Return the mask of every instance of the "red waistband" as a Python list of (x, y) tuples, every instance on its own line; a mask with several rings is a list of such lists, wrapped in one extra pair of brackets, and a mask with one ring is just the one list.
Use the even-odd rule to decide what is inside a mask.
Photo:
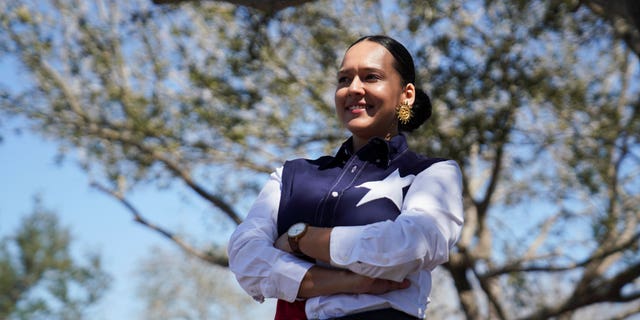
[(305, 309), (305, 302), (307, 302), (303, 300), (301, 301), (289, 302), (279, 299), (277, 302), (276, 311), (274, 320), (307, 320)]

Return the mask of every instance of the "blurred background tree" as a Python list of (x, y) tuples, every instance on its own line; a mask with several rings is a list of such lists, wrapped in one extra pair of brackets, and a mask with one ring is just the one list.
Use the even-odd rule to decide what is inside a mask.
[(139, 298), (143, 301), (143, 310), (141, 319), (179, 319), (190, 320), (213, 319), (236, 319), (241, 320), (260, 319), (258, 308), (246, 308), (256, 302), (237, 286), (233, 284), (235, 280), (225, 267), (213, 265), (184, 252), (155, 247), (151, 250), (148, 255), (143, 258), (137, 272), (139, 276), (137, 284)]
[(100, 299), (108, 288), (110, 276), (103, 271), (100, 256), (96, 254), (89, 255), (85, 264), (81, 264), (71, 253), (72, 238), (70, 232), (60, 224), (56, 215), (43, 207), (38, 200), (32, 213), (24, 217), (21, 224), (14, 234), (0, 239), (0, 312), (0, 319), (14, 320), (21, 319), (83, 319), (92, 305)]
[(413, 148), (428, 155), (454, 158), (463, 168), (466, 223), (459, 244), (444, 267), (460, 319), (522, 319), (577, 318), (605, 308), (607, 312), (599, 319), (618, 319), (640, 312), (640, 212), (640, 120), (640, 72), (638, 64), (638, 4), (634, 1), (394, 1), (275, 1), (287, 5), (267, 9), (251, 5), (254, 1), (177, 1), (172, 5), (156, 5), (144, 0), (125, 2), (60, 0), (56, 1), (10, 1), (0, 5), (0, 57), (14, 57), (33, 81), (21, 90), (2, 87), (0, 109), (4, 116), (24, 118), (30, 129), (59, 142), (62, 152), (79, 151), (82, 164), (94, 181), (93, 186), (120, 201), (137, 221), (175, 242), (187, 252), (219, 266), (228, 264), (223, 242), (200, 240), (153, 223), (154, 213), (138, 207), (127, 195), (140, 186), (151, 184), (161, 187), (182, 184), (211, 206), (211, 221), (230, 230), (240, 221), (267, 175), (286, 159), (331, 153), (347, 135), (334, 119), (333, 96), (336, 69), (346, 46), (363, 34), (386, 33), (403, 42), (415, 56), (421, 85), (432, 97), (435, 112), (428, 125), (410, 136)]

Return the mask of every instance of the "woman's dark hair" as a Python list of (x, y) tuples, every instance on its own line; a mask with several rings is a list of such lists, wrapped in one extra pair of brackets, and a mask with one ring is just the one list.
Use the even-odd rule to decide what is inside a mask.
[(403, 124), (399, 121), (399, 130), (410, 132), (416, 129), (420, 126), (431, 116), (432, 108), (429, 96), (415, 83), (416, 79), (414, 62), (412, 57), (408, 50), (399, 42), (392, 38), (384, 35), (369, 35), (361, 38), (352, 43), (349, 48), (363, 41), (371, 41), (379, 44), (386, 48), (391, 53), (394, 58), (394, 67), (401, 77), (404, 86), (412, 82), (416, 88), (415, 99), (412, 109), (412, 116), (408, 123)]

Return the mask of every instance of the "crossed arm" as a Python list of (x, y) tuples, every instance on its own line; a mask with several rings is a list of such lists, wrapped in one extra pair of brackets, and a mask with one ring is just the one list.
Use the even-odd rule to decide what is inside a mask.
[[(408, 280), (404, 280), (400, 282), (390, 280), (368, 277), (346, 270), (324, 268), (319, 266), (312, 266), (305, 274), (300, 285), (298, 293), (298, 298), (309, 298), (317, 296), (323, 296), (344, 293), (359, 294), (357, 293), (380, 294), (394, 290), (407, 288), (410, 284)], [(309, 226), (307, 231), (304, 237), (301, 238), (299, 244), (300, 250), (307, 256), (326, 263), (330, 263), (330, 237), (332, 228), (322, 228)], [(274, 245), (275, 247), (288, 253), (292, 253), (287, 237), (286, 233), (277, 239)]]
[(299, 243), (301, 251), (308, 256), (338, 268), (327, 268), (300, 259), (292, 255), (285, 235), (278, 237), (276, 228), (280, 191), (280, 171), (274, 173), (261, 192), (244, 222), (239, 226), (230, 239), (228, 250), (231, 268), (242, 287), (258, 301), (268, 297), (292, 301), (296, 298), (306, 298), (344, 293), (364, 293), (379, 294), (408, 287), (409, 283), (405, 279), (408, 274), (421, 269), (431, 269), (447, 260), (449, 250), (457, 240), (462, 225), (461, 176), (458, 166), (452, 162), (443, 162), (431, 166), (439, 169), (417, 175), (405, 198), (401, 215), (394, 221), (385, 221), (363, 226), (324, 228), (311, 227)]

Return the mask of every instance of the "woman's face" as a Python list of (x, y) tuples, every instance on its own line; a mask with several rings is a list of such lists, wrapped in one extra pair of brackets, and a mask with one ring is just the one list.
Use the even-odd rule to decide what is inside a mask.
[(412, 104), (414, 88), (412, 84), (403, 87), (401, 77), (394, 67), (394, 57), (386, 48), (375, 42), (365, 40), (354, 45), (346, 52), (337, 77), (338, 83), (335, 95), (335, 104), (338, 117), (348, 130), (354, 135), (354, 139), (366, 142), (373, 137), (381, 137), (392, 136), (398, 133), (397, 125), (396, 108), (402, 101), (407, 100)]

